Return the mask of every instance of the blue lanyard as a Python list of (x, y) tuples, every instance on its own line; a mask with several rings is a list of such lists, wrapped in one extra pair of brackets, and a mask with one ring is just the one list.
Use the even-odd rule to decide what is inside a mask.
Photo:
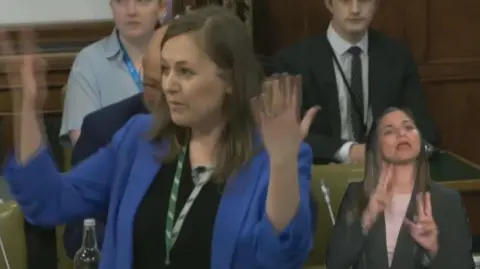
[(117, 31), (117, 36), (121, 51), (122, 51), (123, 55), (123, 60), (126, 65), (129, 72), (139, 91), (142, 92), (143, 90), (143, 81), (141, 77), (140, 73), (135, 67), (132, 60), (128, 54), (119, 37), (118, 33)]

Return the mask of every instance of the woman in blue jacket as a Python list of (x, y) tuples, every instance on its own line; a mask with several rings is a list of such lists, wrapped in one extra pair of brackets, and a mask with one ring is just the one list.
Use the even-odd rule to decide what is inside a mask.
[[(22, 86), (20, 100), (15, 100), (17, 112), (15, 157), (11, 158), (4, 172), (12, 191), (30, 222), (40, 225), (54, 225), (97, 215), (108, 213), (101, 265), (102, 269), (161, 268), (267, 269), (302, 268), (312, 244), (311, 213), (309, 207), (309, 186), (312, 157), (310, 149), (302, 141), (318, 108), (311, 108), (300, 123), (298, 116), (299, 98), (301, 87), (298, 77), (280, 76), (264, 81), (262, 70), (255, 59), (248, 31), (241, 21), (228, 11), (219, 7), (207, 7), (177, 19), (169, 26), (161, 47), (162, 69), (157, 80), (158, 100), (149, 104), (153, 115), (133, 117), (115, 136), (111, 144), (64, 175), (58, 172), (43, 142), (40, 122), (36, 113), (41, 93), (42, 79), (34, 76), (42, 73), (37, 67), (35, 57), (27, 53), (21, 62), (8, 62), (10, 83)], [(9, 52), (8, 40), (3, 32), (3, 51)], [(32, 44), (28, 33), (24, 33), (24, 44)]]

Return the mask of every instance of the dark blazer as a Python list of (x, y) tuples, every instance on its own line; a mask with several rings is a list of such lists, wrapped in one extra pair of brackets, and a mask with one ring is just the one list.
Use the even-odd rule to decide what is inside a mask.
[[(82, 125), (81, 134), (72, 152), (72, 166), (75, 166), (92, 155), (100, 149), (108, 145), (115, 133), (125, 125), (132, 116), (139, 114), (147, 114), (148, 112), (144, 105), (141, 93), (129, 98), (101, 109), (86, 116)], [(82, 222), (67, 224), (64, 236), (64, 245), (67, 255), (73, 259), (75, 253), (80, 247), (82, 242), (83, 224)], [(102, 245), (105, 225), (105, 216), (99, 216), (97, 219), (97, 239), (100, 246)]]
[[(326, 34), (322, 34), (310, 38), (278, 53), (273, 60), (276, 72), (280, 73), (284, 72), (302, 75), (303, 89), (303, 111), (315, 105), (320, 105), (322, 108), (317, 115), (311, 127), (307, 142), (311, 145), (315, 158), (322, 160), (316, 162), (331, 162), (334, 155), (345, 142), (340, 138), (341, 128), (338, 93), (331, 49)], [(433, 123), (429, 116), (416, 65), (411, 53), (406, 45), (375, 30), (369, 30), (369, 103), (372, 111), (373, 119), (378, 118), (386, 108), (393, 106), (409, 108), (412, 112), (419, 128), (425, 139), (436, 147), (439, 142), (438, 135)]]
[(111, 140), (114, 134), (133, 116), (137, 114), (147, 114), (148, 112), (144, 105), (142, 92), (138, 94), (114, 104), (105, 107), (86, 116), (81, 127), (81, 134), (78, 141), (73, 149), (71, 162), (73, 167), (93, 154), (99, 149), (105, 147)]
[[(386, 236), (384, 214), (379, 217), (367, 236), (363, 235), (359, 217), (355, 217), (349, 211), (352, 205), (362, 191), (362, 183), (350, 183), (341, 203), (335, 227), (327, 251), (326, 266), (330, 269), (389, 269), (386, 246)], [(469, 269), (474, 268), (471, 246), (471, 235), (467, 219), (459, 193), (435, 183), (430, 183), (430, 189), (433, 215), (439, 230), (439, 251), (437, 255), (430, 263), (429, 269)], [(417, 244), (410, 235), (409, 230), (406, 226), (402, 226), (397, 241), (397, 243), (391, 269), (404, 269), (425, 268), (424, 261), (426, 251)], [(405, 217), (413, 219), (416, 209), (415, 198), (413, 194)]]

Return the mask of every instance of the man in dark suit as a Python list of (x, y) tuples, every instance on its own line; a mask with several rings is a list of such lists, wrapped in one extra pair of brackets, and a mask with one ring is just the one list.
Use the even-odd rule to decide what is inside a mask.
[(333, 162), (346, 163), (363, 163), (365, 148), (364, 144), (365, 135), (374, 119), (378, 117), (386, 108), (393, 106), (408, 108), (412, 112), (424, 138), (433, 145), (438, 145), (439, 139), (433, 123), (429, 117), (415, 61), (407, 46), (399, 41), (392, 39), (377, 31), (369, 29), (370, 23), (378, 7), (380, 0), (325, 0), (325, 5), (332, 15), (332, 20), (326, 33), (312, 37), (280, 52), (274, 59), (274, 64), (278, 73), (284, 72), (302, 75), (303, 89), (303, 107), (306, 109), (319, 104), (322, 108), (311, 127), (307, 141), (311, 146), (317, 163)]
[(110, 141), (115, 133), (134, 115), (143, 113), (144, 114), (148, 113), (143, 101), (143, 94), (140, 93), (122, 101), (111, 105), (90, 114), (86, 116), (81, 128), (81, 135), (72, 152), (71, 163), (73, 167), (93, 154), (99, 149), (105, 147)]

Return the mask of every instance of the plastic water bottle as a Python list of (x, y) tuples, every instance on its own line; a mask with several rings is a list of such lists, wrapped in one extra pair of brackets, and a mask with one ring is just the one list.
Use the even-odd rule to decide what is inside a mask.
[(100, 250), (99, 252), (96, 236), (95, 223), (95, 219), (85, 219), (84, 221), (83, 236), (82, 245), (80, 249), (76, 253), (74, 257), (74, 269), (98, 269), (100, 262)]

